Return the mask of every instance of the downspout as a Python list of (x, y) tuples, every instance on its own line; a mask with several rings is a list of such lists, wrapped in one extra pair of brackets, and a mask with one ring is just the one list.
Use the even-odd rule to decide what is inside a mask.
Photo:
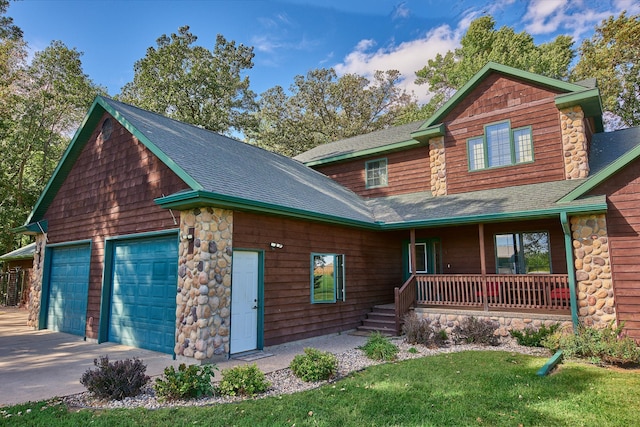
[(565, 248), (567, 267), (570, 296), (570, 302), (571, 314), (574, 331), (575, 333), (577, 331), (579, 324), (577, 305), (576, 284), (575, 265), (573, 257), (573, 248), (572, 243), (571, 230), (566, 212), (561, 212), (560, 217), (565, 243)]

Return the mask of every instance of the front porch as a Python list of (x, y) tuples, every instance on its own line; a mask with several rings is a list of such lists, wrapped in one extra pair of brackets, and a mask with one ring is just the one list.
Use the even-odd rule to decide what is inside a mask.
[(485, 316), (509, 316), (517, 313), (519, 317), (540, 317), (540, 318), (560, 316), (570, 320), (571, 310), (569, 280), (567, 274), (458, 274), (454, 275), (432, 274), (410, 276), (401, 288), (395, 288), (395, 327), (397, 335), (401, 333), (401, 327), (404, 317), (411, 307), (432, 311), (454, 310), (458, 313), (465, 312), (481, 313)]

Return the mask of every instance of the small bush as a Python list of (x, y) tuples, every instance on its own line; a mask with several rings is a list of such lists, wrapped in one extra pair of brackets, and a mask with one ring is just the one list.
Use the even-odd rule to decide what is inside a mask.
[(542, 325), (539, 329), (528, 328), (523, 331), (515, 330), (510, 331), (511, 336), (515, 338), (520, 346), (521, 345), (531, 347), (542, 347), (542, 341), (550, 335), (556, 332), (560, 325), (556, 323), (549, 326)]
[(317, 381), (328, 380), (336, 374), (338, 366), (338, 362), (336, 356), (328, 352), (323, 352), (319, 350), (311, 348), (304, 348), (304, 354), (296, 355), (289, 366), (295, 376), (307, 382), (312, 381)]
[(411, 344), (421, 344), (430, 347), (439, 347), (444, 346), (448, 338), (446, 331), (444, 329), (440, 329), (438, 324), (435, 328), (431, 326), (428, 320), (419, 318), (414, 312), (405, 317), (403, 327), (403, 332), (406, 337), (406, 341)]
[(94, 359), (94, 365), (98, 368), (94, 370), (89, 369), (81, 376), (80, 383), (84, 386), (97, 397), (102, 398), (120, 400), (140, 394), (141, 390), (149, 381), (150, 377), (145, 374), (146, 370), (146, 365), (139, 359), (127, 359), (113, 362), (109, 362), (108, 356), (104, 355), (98, 359)]
[(379, 332), (374, 332), (369, 337), (366, 343), (360, 348), (370, 359), (377, 360), (382, 360), (386, 361), (395, 360), (400, 349), (394, 344), (390, 342), (389, 338), (383, 335)]
[(191, 365), (187, 366), (182, 362), (176, 371), (173, 366), (165, 367), (163, 378), (157, 378), (154, 387), (157, 394), (161, 400), (170, 400), (196, 398), (213, 395), (214, 387), (211, 380), (214, 376), (215, 365)]
[(481, 320), (471, 316), (462, 321), (459, 326), (456, 326), (452, 332), (454, 334), (456, 342), (462, 342), (470, 344), (497, 345), (499, 344), (499, 337), (494, 334), (499, 326), (497, 323), (489, 320)]
[(567, 357), (584, 358), (595, 364), (635, 364), (640, 363), (640, 347), (633, 339), (622, 335), (623, 324), (616, 327), (613, 323), (609, 327), (599, 328), (588, 327), (581, 325), (578, 329), (577, 333), (557, 331), (543, 340), (543, 346), (553, 351), (561, 349)]
[(218, 390), (221, 394), (230, 396), (243, 395), (253, 396), (257, 394), (265, 391), (269, 388), (270, 384), (266, 379), (264, 373), (258, 369), (257, 364), (239, 366), (222, 371), (223, 378), (218, 386)]

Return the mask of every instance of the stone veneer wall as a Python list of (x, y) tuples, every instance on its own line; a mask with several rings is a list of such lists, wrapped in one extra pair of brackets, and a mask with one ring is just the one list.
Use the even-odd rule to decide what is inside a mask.
[(579, 216), (571, 218), (571, 225), (575, 262), (578, 308), (580, 321), (587, 326), (596, 326), (601, 327), (608, 326), (611, 321), (615, 321), (615, 302), (613, 289), (606, 223), (604, 214), (599, 215)]
[(32, 272), (30, 278), (30, 290), (28, 306), (28, 313), (27, 326), (37, 329), (39, 321), (39, 315), (42, 298), (42, 285), (43, 275), (44, 255), (46, 240), (46, 234), (38, 234), (36, 237), (36, 247), (34, 255)]
[[(176, 312), (176, 337), (175, 354), (179, 357), (190, 358), (189, 362), (203, 363), (216, 358), (226, 358), (229, 353), (230, 323), (232, 243), (233, 211), (214, 208), (202, 208), (180, 212), (180, 236), (177, 303)], [(189, 235), (189, 228), (194, 228), (193, 243), (183, 237)], [(193, 251), (189, 254), (189, 248), (192, 243)]]
[(565, 167), (565, 178), (569, 179), (586, 178), (589, 174), (588, 153), (587, 142), (584, 123), (584, 114), (580, 106), (576, 106), (566, 109), (560, 110), (561, 127)]
[(445, 159), (444, 136), (429, 139), (430, 160), (431, 178), (431, 189), (433, 196), (442, 196), (447, 194), (446, 167)]
[(528, 328), (533, 328), (538, 329), (541, 325), (549, 326), (560, 322), (561, 328), (572, 328), (572, 323), (569, 315), (552, 315), (497, 312), (493, 312), (462, 310), (457, 310), (430, 308), (416, 308), (414, 312), (420, 318), (428, 320), (431, 326), (438, 324), (450, 334), (455, 327), (460, 325), (461, 322), (472, 316), (479, 320), (498, 322), (499, 327), (494, 334), (504, 337), (510, 336), (509, 331), (514, 330), (524, 330)]

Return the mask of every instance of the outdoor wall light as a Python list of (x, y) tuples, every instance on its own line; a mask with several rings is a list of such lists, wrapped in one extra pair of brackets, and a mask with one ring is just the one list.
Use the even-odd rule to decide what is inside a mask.
[(182, 239), (185, 240), (193, 240), (193, 235), (191, 234), (184, 234), (186, 235), (182, 235)]
[(274, 242), (271, 242), (270, 245), (271, 248), (274, 249), (281, 249), (283, 248), (283, 244)]

